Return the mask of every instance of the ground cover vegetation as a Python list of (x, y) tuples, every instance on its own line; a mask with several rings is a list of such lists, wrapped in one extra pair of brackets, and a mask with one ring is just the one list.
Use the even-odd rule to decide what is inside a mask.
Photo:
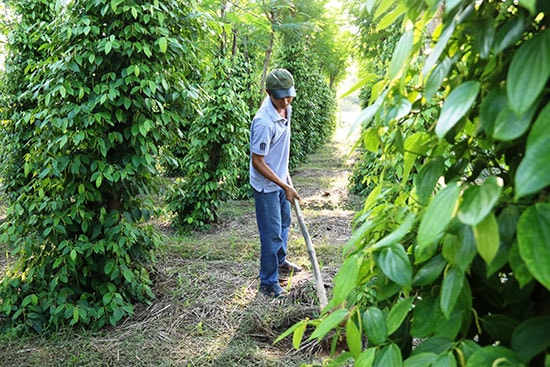
[[(282, 335), (282, 339), (292, 334), (296, 347), (303, 340), (334, 340), (333, 356), (324, 365), (389, 366), (549, 366), (550, 360), (548, 329), (550, 325), (550, 274), (548, 189), (550, 176), (545, 166), (550, 156), (549, 145), (550, 7), (546, 1), (425, 1), (377, 0), (352, 2), (350, 13), (356, 15), (363, 60), (364, 109), (356, 127), (361, 130), (363, 157), (352, 177), (352, 188), (367, 195), (352, 236), (345, 249), (346, 259), (335, 278), (332, 298), (320, 319), (302, 321)], [(371, 57), (374, 48), (380, 57)], [(343, 349), (337, 342), (345, 342)]]
[[(97, 330), (117, 324), (135, 312), (134, 303), (150, 302), (155, 297), (149, 272), (159, 249), (160, 237), (151, 220), (166, 214), (178, 230), (202, 229), (218, 220), (217, 208), (224, 200), (246, 197), (248, 124), (263, 95), (261, 79), (272, 67), (286, 67), (295, 75), (297, 92), (295, 120), (309, 119), (297, 125), (293, 148), (294, 166), (326, 141), (335, 130), (335, 86), (343, 76), (348, 53), (333, 45), (327, 49), (327, 40), (342, 37), (321, 1), (242, 2), (158, 0), (144, 1), (106, 0), (78, 1), (9, 0), (2, 3), (2, 31), (6, 32), (8, 53), (2, 79), (2, 181), (7, 213), (1, 227), (0, 241), (7, 246), (7, 265), (0, 287), (1, 331), (17, 335), (22, 332), (51, 333), (69, 325)], [(291, 52), (308, 53), (292, 63), (284, 58)], [(294, 52), (294, 40), (303, 40)], [(320, 93), (308, 95), (309, 89)]]

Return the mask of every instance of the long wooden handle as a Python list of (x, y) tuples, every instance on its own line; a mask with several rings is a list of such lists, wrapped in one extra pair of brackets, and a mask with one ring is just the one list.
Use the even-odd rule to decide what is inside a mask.
[(327, 297), (318, 262), (316, 256), (315, 250), (312, 243), (304, 220), (302, 214), (300, 206), (298, 200), (294, 198), (294, 205), (296, 213), (297, 218), (299, 223), (302, 234), (306, 243), (307, 250), (309, 257), (313, 270), (316, 285), (317, 295), (319, 300), (321, 312), (327, 305), (328, 303)]

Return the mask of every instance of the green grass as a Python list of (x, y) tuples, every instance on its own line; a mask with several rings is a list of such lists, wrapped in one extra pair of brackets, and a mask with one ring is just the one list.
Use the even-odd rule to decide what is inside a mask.
[[(135, 314), (115, 327), (109, 327), (97, 332), (69, 329), (60, 331), (48, 337), (32, 336), (16, 338), (8, 334), (0, 335), (0, 366), (11, 367), (37, 366), (48, 367), (153, 366), (157, 367), (180, 366), (220, 367), (255, 366), (296, 367), (308, 364), (318, 365), (327, 354), (328, 346), (314, 343), (307, 344), (299, 351), (293, 350), (290, 337), (274, 345), (274, 340), (289, 327), (306, 317), (315, 318), (319, 311), (305, 243), (295, 217), (289, 235), (289, 259), (305, 267), (304, 271), (283, 284), (289, 291), (289, 295), (281, 300), (272, 301), (258, 293), (258, 267), (259, 243), (252, 200), (229, 201), (220, 208), (220, 220), (208, 230), (186, 234), (177, 234), (162, 223), (157, 224), (163, 235), (163, 242), (157, 256), (157, 262), (151, 272), (156, 298), (151, 305), (136, 305)], [(351, 234), (351, 221), (360, 201), (348, 194), (346, 188), (350, 164), (347, 156), (349, 142), (332, 141), (326, 148), (311, 156), (307, 164), (293, 172), (294, 183), (302, 197), (301, 207), (324, 278), (332, 279), (342, 261), (342, 248)], [(0, 271), (5, 265), (5, 259), (0, 258)], [(6, 253), (5, 245), (0, 245), (0, 253)]]

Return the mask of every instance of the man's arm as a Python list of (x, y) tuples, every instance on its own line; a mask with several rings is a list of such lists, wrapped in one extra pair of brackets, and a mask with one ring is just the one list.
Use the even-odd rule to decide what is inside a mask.
[(298, 201), (301, 199), (299, 195), (295, 189), (287, 182), (282, 181), (265, 162), (264, 156), (258, 155), (252, 152), (252, 164), (255, 169), (266, 178), (281, 187), (285, 191), (287, 200), (289, 200), (292, 204), (295, 197)]

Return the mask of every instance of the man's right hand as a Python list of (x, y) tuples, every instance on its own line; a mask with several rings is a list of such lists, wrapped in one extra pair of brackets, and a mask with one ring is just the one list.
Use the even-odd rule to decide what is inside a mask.
[(299, 202), (301, 199), (301, 198), (296, 190), (291, 186), (289, 184), (287, 188), (285, 188), (285, 192), (287, 200), (290, 201), (291, 204), (294, 204), (294, 199), (298, 200)]

